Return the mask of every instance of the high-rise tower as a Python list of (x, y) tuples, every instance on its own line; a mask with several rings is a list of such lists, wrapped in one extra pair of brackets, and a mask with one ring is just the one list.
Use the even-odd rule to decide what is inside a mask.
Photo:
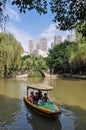
[(57, 44), (61, 43), (62, 41), (62, 36), (60, 35), (55, 35), (54, 38), (54, 43)]
[(46, 37), (42, 37), (40, 40), (40, 49), (45, 50), (43, 51), (47, 51), (47, 38)]
[(33, 54), (33, 52), (36, 48), (36, 44), (34, 40), (29, 40), (29, 48), (30, 54)]

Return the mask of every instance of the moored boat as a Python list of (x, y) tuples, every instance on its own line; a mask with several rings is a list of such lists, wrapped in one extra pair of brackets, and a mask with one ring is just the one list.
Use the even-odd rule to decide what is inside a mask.
[(53, 102), (49, 101), (45, 102), (41, 102), (40, 104), (35, 104), (30, 101), (28, 97), (28, 92), (29, 90), (30, 92), (32, 88), (33, 91), (38, 91), (45, 92), (45, 90), (48, 94), (48, 91), (53, 90), (53, 87), (49, 86), (47, 86), (39, 84), (34, 84), (36, 85), (28, 85), (27, 88), (27, 95), (25, 96), (24, 97), (25, 105), (26, 103), (27, 107), (31, 108), (31, 109), (39, 114), (40, 114), (49, 118), (59, 118), (57, 117), (61, 114), (61, 110), (60, 107)]

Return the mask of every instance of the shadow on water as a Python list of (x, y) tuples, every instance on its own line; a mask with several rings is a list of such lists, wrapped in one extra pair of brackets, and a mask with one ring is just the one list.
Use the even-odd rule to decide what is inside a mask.
[(27, 110), (26, 116), (29, 124), (30, 122), (34, 130), (61, 130), (61, 124), (59, 120), (60, 119), (56, 119), (52, 120), (54, 119), (49, 119), (37, 114), (37, 113), (34, 112), (30, 110), (29, 111)]
[(7, 127), (8, 128), (11, 124), (12, 126), (12, 123), (16, 122), (17, 118), (17, 116), (21, 108), (20, 106), (22, 105), (20, 105), (21, 103), (19, 99), (11, 98), (7, 96), (0, 95), (0, 127), (3, 128)]
[(28, 79), (28, 83), (40, 83), (44, 82), (45, 78), (43, 77), (37, 77), (33, 78), (35, 77), (31, 77)]

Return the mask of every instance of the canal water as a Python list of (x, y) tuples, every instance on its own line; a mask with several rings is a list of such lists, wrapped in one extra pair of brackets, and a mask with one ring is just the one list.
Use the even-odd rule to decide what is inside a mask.
[[(86, 80), (67, 79), (49, 78), (40, 78), (18, 79), (12, 78), (14, 79), (6, 79), (0, 80), (0, 130), (44, 130), (86, 130)], [(30, 83), (38, 83), (50, 85), (54, 87), (54, 90), (49, 93), (49, 95), (55, 102), (59, 104), (62, 110), (62, 114), (61, 115), (57, 120), (53, 120), (47, 119), (38, 115), (26, 107), (23, 100), (23, 96), (26, 95), (26, 85)]]

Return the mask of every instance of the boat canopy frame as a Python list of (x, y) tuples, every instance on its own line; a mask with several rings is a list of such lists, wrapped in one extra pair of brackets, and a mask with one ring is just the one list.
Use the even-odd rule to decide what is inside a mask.
[(28, 90), (29, 88), (37, 90), (46, 91), (54, 90), (53, 89), (53, 87), (47, 85), (41, 84), (30, 84), (32, 85), (27, 85)]
[(53, 87), (47, 85), (41, 84), (29, 84), (31, 85), (27, 85), (27, 99), (28, 97), (28, 90), (30, 89), (43, 91), (48, 91), (46, 92), (53, 90)]

